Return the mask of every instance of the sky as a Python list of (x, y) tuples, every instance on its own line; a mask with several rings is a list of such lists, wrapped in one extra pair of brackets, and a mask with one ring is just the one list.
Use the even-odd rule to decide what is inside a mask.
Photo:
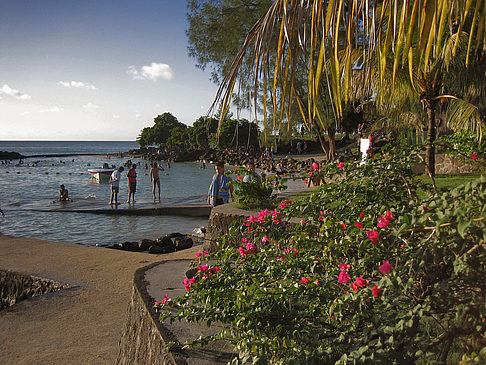
[(210, 72), (196, 68), (196, 60), (188, 56), (186, 0), (0, 0), (0, 140), (88, 140), (95, 141), (120, 140), (134, 141), (143, 128), (152, 126), (155, 117), (166, 112), (172, 113), (180, 122), (191, 125), (198, 117), (206, 115), (218, 88), (210, 79)]

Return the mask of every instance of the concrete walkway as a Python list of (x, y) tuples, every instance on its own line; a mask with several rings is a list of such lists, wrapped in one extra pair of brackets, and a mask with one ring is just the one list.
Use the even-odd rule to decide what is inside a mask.
[[(113, 364), (118, 350), (118, 343), (125, 320), (133, 282), (134, 272), (139, 268), (161, 260), (192, 259), (200, 247), (164, 255), (150, 255), (146, 253), (136, 253), (64, 243), (46, 241), (30, 238), (16, 238), (0, 235), (0, 268), (45, 278), (68, 284), (71, 288), (23, 301), (5, 310), (0, 313), (0, 364)], [(175, 274), (172, 269), (162, 275), (168, 278)]]

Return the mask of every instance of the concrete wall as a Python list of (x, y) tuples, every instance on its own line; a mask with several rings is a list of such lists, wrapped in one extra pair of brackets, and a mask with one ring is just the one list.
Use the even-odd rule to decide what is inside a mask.
[(169, 353), (165, 351), (165, 346), (167, 342), (176, 340), (172, 335), (162, 324), (159, 320), (159, 316), (152, 307), (147, 304), (152, 302), (145, 288), (147, 284), (144, 279), (146, 271), (158, 263), (136, 270), (131, 299), (128, 308), (126, 322), (122, 332), (122, 336), (119, 342), (119, 351), (114, 364), (127, 365), (186, 365), (187, 363), (184, 357), (175, 353)]

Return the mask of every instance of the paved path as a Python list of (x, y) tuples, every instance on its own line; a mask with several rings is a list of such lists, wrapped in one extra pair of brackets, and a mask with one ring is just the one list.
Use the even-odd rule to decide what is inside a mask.
[(52, 242), (28, 238), (16, 238), (0, 235), (0, 268), (51, 279), (60, 282), (70, 284), (73, 288), (23, 301), (5, 310), (0, 313), (0, 364), (5, 365), (16, 364), (113, 364), (118, 350), (118, 343), (126, 316), (135, 270), (156, 261), (193, 258), (200, 247), (165, 255), (151, 255), (144, 253), (136, 253), (65, 243)]

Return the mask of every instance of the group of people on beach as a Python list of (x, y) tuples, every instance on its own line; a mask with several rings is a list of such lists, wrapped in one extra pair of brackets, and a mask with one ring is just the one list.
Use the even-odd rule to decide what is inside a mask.
[[(151, 162), (150, 177), (152, 184), (152, 189), (153, 199), (156, 203), (156, 190), (157, 194), (159, 203), (161, 202), (160, 186), (160, 182), (159, 171), (164, 171), (163, 167), (159, 166), (157, 162)], [(114, 170), (110, 177), (111, 196), (110, 197), (110, 205), (118, 205), (119, 182), (121, 178), (121, 174), (124, 170), (124, 166), (120, 166), (117, 170)], [(128, 179), (128, 186), (129, 190), (127, 203), (130, 204), (135, 203), (135, 197), (136, 187), (137, 181), (136, 164), (132, 163), (126, 175)]]

